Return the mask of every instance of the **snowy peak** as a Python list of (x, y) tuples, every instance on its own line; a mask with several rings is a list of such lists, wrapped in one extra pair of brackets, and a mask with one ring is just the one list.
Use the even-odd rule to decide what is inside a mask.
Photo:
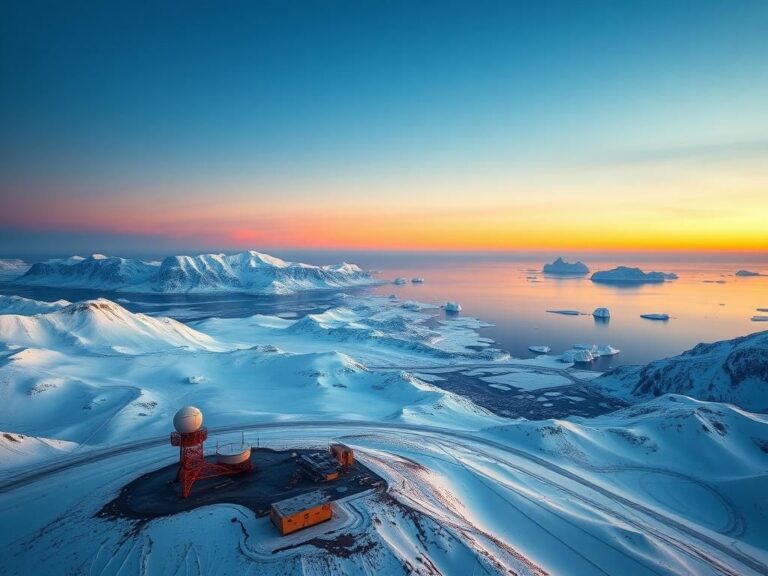
[(338, 288), (374, 283), (370, 275), (354, 265), (343, 263), (338, 265), (322, 266), (288, 262), (256, 251), (247, 251), (237, 254), (206, 254), (194, 256), (169, 256), (160, 263), (111, 257), (95, 254), (87, 258), (78, 257), (51, 260), (34, 265), (17, 283), (24, 284), (114, 290), (133, 292), (181, 293), (244, 292), (263, 294), (291, 294), (302, 290)]
[(670, 393), (687, 395), (702, 400), (732, 403), (747, 410), (763, 412), (768, 411), (768, 330), (735, 339), (707, 344), (700, 344), (678, 356), (653, 362), (643, 367), (633, 366), (620, 367), (595, 380), (594, 384), (601, 387), (607, 392), (627, 397), (648, 398)]
[(0, 316), (0, 342), (10, 345), (41, 348), (60, 349), (74, 348), (96, 353), (112, 353), (135, 354), (179, 348), (202, 350), (218, 350), (223, 349), (212, 338), (169, 318), (154, 318), (141, 314), (134, 314), (117, 304), (105, 299), (98, 299), (71, 304), (53, 312), (33, 316), (7, 315)]

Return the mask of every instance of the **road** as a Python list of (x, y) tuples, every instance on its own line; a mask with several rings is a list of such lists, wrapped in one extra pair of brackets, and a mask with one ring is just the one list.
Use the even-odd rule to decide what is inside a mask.
[[(222, 434), (240, 431), (312, 429), (316, 428), (346, 430), (351, 432), (408, 433), (417, 435), (422, 442), (425, 434), (450, 445), (461, 445), (468, 450), (484, 454), (513, 468), (518, 472), (557, 487), (572, 496), (610, 513), (614, 517), (658, 538), (683, 553), (706, 563), (716, 571), (731, 576), (745, 574), (744, 566), (759, 574), (768, 574), (768, 564), (693, 527), (614, 492), (552, 462), (528, 452), (467, 432), (438, 427), (397, 423), (376, 423), (364, 421), (317, 421), (262, 423), (211, 428), (208, 434)], [(67, 471), (127, 454), (139, 452), (168, 444), (168, 437), (164, 436), (131, 443), (98, 449), (63, 458), (47, 466), (30, 469), (0, 481), (0, 494), (4, 494)], [(584, 495), (582, 491), (574, 491), (565, 480), (575, 483), (618, 504), (609, 508)], [(559, 482), (543, 475), (541, 468), (562, 478)], [(714, 557), (706, 549), (717, 550), (727, 562)], [(672, 534), (653, 526), (653, 521), (678, 534)], [(541, 469), (537, 470), (520, 464), (520, 459)], [(624, 510), (640, 514), (646, 518), (640, 520), (636, 514), (626, 514)], [(505, 456), (514, 456), (517, 460), (510, 460)]]

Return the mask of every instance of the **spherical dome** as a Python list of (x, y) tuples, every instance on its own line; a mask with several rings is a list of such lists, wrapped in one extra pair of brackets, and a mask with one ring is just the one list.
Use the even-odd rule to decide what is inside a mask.
[(594, 310), (593, 315), (594, 317), (599, 318), (610, 318), (610, 312), (608, 308), (601, 307)]
[(173, 421), (175, 429), (180, 433), (191, 433), (197, 431), (202, 426), (203, 420), (203, 414), (199, 409), (193, 406), (187, 406), (180, 409), (175, 415)]

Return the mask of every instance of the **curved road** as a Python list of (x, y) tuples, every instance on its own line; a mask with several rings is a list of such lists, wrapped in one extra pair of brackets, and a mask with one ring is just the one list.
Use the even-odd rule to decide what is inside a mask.
[[(342, 429), (390, 432), (404, 432), (429, 434), (449, 442), (459, 439), (490, 449), (501, 451), (532, 463), (601, 495), (624, 507), (639, 513), (711, 548), (716, 550), (737, 565), (724, 564), (690, 541), (680, 540), (646, 524), (640, 524), (636, 517), (623, 515), (618, 507), (610, 509), (613, 516), (656, 536), (685, 554), (692, 555), (711, 566), (716, 571), (733, 576), (743, 574), (740, 564), (760, 574), (768, 574), (768, 565), (733, 546), (729, 546), (697, 529), (611, 491), (558, 465), (523, 450), (465, 432), (445, 428), (398, 423), (378, 423), (363, 421), (319, 421), (313, 421), (251, 424), (209, 428), (211, 434), (272, 429), (337, 428)], [(138, 452), (167, 444), (168, 436), (94, 450), (74, 456), (64, 458), (49, 465), (24, 471), (0, 481), (0, 495), (66, 471), (125, 454)], [(576, 496), (572, 490), (519, 465), (506, 462), (520, 472), (559, 487)], [(489, 452), (488, 457), (497, 457)], [(592, 500), (593, 505), (600, 505)]]

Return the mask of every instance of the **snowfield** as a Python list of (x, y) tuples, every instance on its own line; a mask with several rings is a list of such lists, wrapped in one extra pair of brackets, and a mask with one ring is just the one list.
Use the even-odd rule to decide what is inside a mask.
[(257, 294), (292, 294), (300, 291), (369, 285), (377, 282), (369, 274), (353, 264), (322, 266), (288, 262), (256, 251), (250, 251), (237, 254), (207, 254), (195, 256), (170, 256), (159, 262), (147, 262), (96, 254), (86, 258), (76, 257), (50, 260), (35, 264), (22, 276), (15, 280), (15, 284), (26, 285), (95, 289), (138, 293), (160, 293), (167, 294), (241, 292)]
[[(107, 299), (47, 304), (15, 299), (0, 315), (0, 531), (13, 536), (0, 541), (3, 574), (59, 574), (374, 574), (763, 574), (768, 572), (768, 504), (763, 497), (768, 481), (768, 416), (747, 410), (764, 410), (766, 333), (694, 348), (690, 353), (641, 368), (621, 369), (594, 379), (551, 356), (515, 361), (477, 332), (487, 324), (471, 317), (442, 318), (430, 304), (360, 295), (318, 314), (213, 318), (188, 324), (134, 313)], [(387, 486), (337, 501), (334, 521), (280, 539), (267, 519), (240, 505), (218, 504), (167, 517), (138, 520), (112, 517), (104, 508), (128, 481), (179, 458), (167, 440), (175, 410), (190, 403), (201, 408), (211, 435), (207, 447), (241, 438), (273, 448), (324, 447), (333, 439), (352, 445), (359, 459), (388, 481)], [(540, 395), (542, 404), (579, 384), (624, 397), (631, 406), (601, 416), (532, 420), (504, 418), (441, 386), (441, 378), (457, 371), (482, 385)]]

